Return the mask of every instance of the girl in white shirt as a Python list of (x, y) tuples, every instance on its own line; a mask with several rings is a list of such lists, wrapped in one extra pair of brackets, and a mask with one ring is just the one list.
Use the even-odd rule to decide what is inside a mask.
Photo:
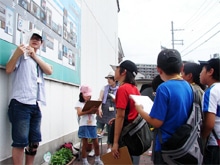
[(75, 108), (77, 111), (78, 116), (80, 117), (79, 124), (78, 137), (82, 139), (82, 155), (83, 165), (89, 165), (87, 158), (87, 151), (88, 139), (92, 139), (93, 144), (95, 152), (95, 164), (98, 165), (103, 165), (103, 163), (100, 159), (99, 145), (98, 141), (96, 123), (96, 117), (95, 113), (98, 113), (98, 108), (92, 108), (87, 111), (82, 111), (83, 108), (86, 102), (91, 99), (92, 91), (90, 87), (86, 85), (82, 85), (80, 89), (79, 100), (76, 104)]

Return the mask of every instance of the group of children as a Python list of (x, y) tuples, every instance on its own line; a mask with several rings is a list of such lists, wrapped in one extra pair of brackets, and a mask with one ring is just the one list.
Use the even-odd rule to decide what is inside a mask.
[[(157, 70), (162, 80), (160, 85), (157, 87), (153, 106), (149, 114), (144, 111), (142, 105), (136, 105), (129, 97), (130, 94), (140, 95), (139, 91), (136, 86), (135, 77), (138, 71), (136, 66), (133, 62), (128, 60), (124, 61), (118, 65), (112, 67), (115, 72), (114, 78), (120, 84), (116, 94), (115, 103), (116, 110), (117, 112), (114, 119), (114, 124), (112, 128), (113, 132), (111, 153), (115, 159), (121, 158), (120, 157), (119, 149), (121, 145), (121, 141), (120, 136), (124, 126), (134, 120), (139, 113), (151, 126), (160, 129), (162, 140), (165, 143), (178, 127), (185, 123), (189, 115), (193, 101), (193, 92), (190, 84), (193, 85), (200, 95), (201, 103), (201, 108), (203, 111), (203, 123), (201, 127), (201, 135), (205, 142), (206, 140), (203, 164), (220, 164), (220, 145), (219, 141), (220, 137), (220, 76), (219, 74), (220, 58), (214, 58), (207, 61), (199, 61), (200, 64), (189, 62), (185, 63), (182, 61), (180, 53), (174, 49), (165, 49), (160, 52), (157, 59)], [(87, 138), (92, 138), (95, 151), (95, 164), (103, 164), (100, 158), (95, 119), (95, 114), (91, 114), (89, 113), (95, 110), (91, 109), (85, 113), (81, 111), (86, 101), (88, 101), (91, 97), (91, 89), (87, 86), (82, 86), (80, 89), (80, 96), (76, 107), (78, 115), (81, 116), (79, 131), (78, 135), (83, 141), (82, 154), (83, 160), (83, 164), (89, 164), (86, 157)], [(160, 139), (156, 136), (155, 143), (155, 147), (153, 157), (154, 164), (167, 164), (163, 159), (161, 152), (161, 144)], [(131, 155), (134, 164), (138, 164), (139, 162)], [(99, 111), (97, 107), (97, 115)]]
[[(199, 64), (188, 62), (184, 64), (178, 51), (171, 49), (166, 49), (159, 53), (157, 61), (157, 69), (161, 78), (164, 82), (160, 84), (156, 90), (156, 96), (150, 114), (145, 113), (140, 105), (136, 105), (136, 108), (140, 115), (151, 125), (159, 129), (162, 134), (162, 140), (156, 137), (155, 142), (156, 144), (153, 159), (154, 164), (167, 164), (164, 160), (161, 153), (161, 141), (166, 142), (180, 125), (185, 123), (188, 118), (193, 99), (192, 90), (189, 84), (193, 85), (200, 97), (201, 103), (201, 108), (203, 111), (203, 123), (201, 129), (201, 136), (206, 143), (203, 143), (204, 149), (204, 153), (203, 164), (220, 164), (220, 145), (219, 143), (220, 131), (220, 78), (219, 74), (220, 68), (220, 58), (214, 58), (207, 61), (198, 61), (201, 63)], [(216, 137), (214, 134), (215, 131)]]

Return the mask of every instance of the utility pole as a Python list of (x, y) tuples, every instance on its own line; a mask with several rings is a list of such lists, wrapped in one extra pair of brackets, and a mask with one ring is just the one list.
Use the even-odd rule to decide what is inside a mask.
[(173, 21), (171, 21), (171, 27), (172, 41), (172, 47), (174, 50), (174, 45), (183, 45), (183, 40), (175, 40), (174, 37), (174, 31), (181, 31), (185, 29), (174, 29), (173, 26)]

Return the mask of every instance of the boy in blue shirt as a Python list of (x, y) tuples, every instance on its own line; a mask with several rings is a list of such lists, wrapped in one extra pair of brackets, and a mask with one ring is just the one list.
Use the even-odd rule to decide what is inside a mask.
[[(158, 128), (161, 133), (162, 143), (166, 142), (176, 130), (178, 128), (186, 122), (191, 111), (191, 107), (193, 102), (193, 92), (191, 87), (189, 83), (182, 79), (180, 75), (181, 69), (182, 71), (183, 65), (182, 60), (180, 54), (177, 50), (173, 49), (165, 49), (160, 52), (157, 59), (157, 70), (161, 78), (164, 82), (159, 85), (156, 91), (156, 96), (150, 113), (149, 114), (144, 111), (141, 105), (136, 105), (136, 108), (140, 115), (151, 125), (155, 128)], [(157, 134), (155, 141), (155, 145), (153, 153), (153, 160), (154, 164), (168, 164), (162, 159), (161, 148), (161, 143), (159, 138)]]

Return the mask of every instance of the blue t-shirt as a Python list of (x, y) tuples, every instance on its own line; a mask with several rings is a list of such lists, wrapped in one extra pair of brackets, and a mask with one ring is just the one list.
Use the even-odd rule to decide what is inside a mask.
[[(172, 79), (167, 81), (163, 83), (158, 87), (156, 91), (156, 95), (153, 106), (149, 115), (153, 118), (163, 121), (163, 125), (159, 128), (161, 133), (162, 138), (162, 142), (164, 142), (174, 133), (176, 129), (186, 122), (191, 111), (191, 107), (193, 102), (193, 92), (191, 87), (189, 83), (184, 80), (176, 80)], [(158, 136), (156, 138), (156, 142), (155, 151), (160, 151), (161, 147), (160, 142)]]

